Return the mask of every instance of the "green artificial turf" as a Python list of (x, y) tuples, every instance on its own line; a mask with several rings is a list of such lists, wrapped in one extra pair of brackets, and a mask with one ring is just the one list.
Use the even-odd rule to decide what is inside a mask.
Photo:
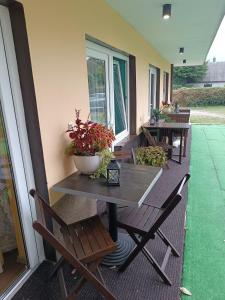
[(192, 132), (191, 161), (190, 169), (191, 177), (189, 184), (188, 195), (187, 216), (185, 246), (184, 256), (183, 279), (182, 286), (191, 291), (193, 297), (183, 295), (181, 299), (204, 300), (225, 300), (225, 204), (225, 125), (192, 125)]

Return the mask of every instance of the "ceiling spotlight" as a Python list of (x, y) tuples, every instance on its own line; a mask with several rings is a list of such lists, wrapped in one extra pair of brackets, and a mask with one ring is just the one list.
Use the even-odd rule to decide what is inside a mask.
[(186, 64), (186, 59), (184, 59), (183, 62), (183, 64)]
[(184, 47), (180, 47), (179, 52), (181, 55), (184, 54)]
[(163, 14), (162, 15), (163, 19), (169, 19), (171, 16), (171, 4), (164, 4), (163, 7)]

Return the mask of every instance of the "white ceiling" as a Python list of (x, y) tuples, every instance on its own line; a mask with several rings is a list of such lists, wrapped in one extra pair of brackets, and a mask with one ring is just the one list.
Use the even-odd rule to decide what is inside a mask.
[[(139, 0), (106, 0), (117, 12), (135, 28), (138, 32), (142, 34), (147, 41), (160, 52), (162, 56), (175, 65), (183, 65), (183, 59), (187, 60), (187, 65), (193, 65), (202, 64), (205, 60), (210, 47), (213, 41), (220, 24), (225, 13), (225, 0)], [(166, 3), (172, 3), (172, 17), (168, 20), (162, 19), (162, 5)], [(180, 56), (179, 51), (179, 47), (184, 47), (184, 54)]]

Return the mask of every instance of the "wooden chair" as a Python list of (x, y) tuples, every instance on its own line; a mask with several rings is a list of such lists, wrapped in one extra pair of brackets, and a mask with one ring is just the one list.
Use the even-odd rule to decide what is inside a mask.
[(169, 118), (173, 121), (177, 123), (189, 123), (190, 121), (190, 112), (185, 112), (185, 114), (183, 110), (183, 114), (181, 113), (174, 113), (168, 114)]
[[(182, 199), (181, 193), (185, 183), (189, 180), (190, 176), (189, 174), (186, 174), (179, 183), (174, 190), (160, 208), (148, 204), (144, 204), (139, 208), (126, 208), (119, 213), (117, 223), (119, 227), (125, 229), (134, 241), (136, 245), (131, 253), (121, 267), (120, 265), (119, 271), (124, 271), (139, 253), (142, 252), (147, 259), (152, 265), (156, 271), (162, 279), (166, 284), (172, 285), (172, 284), (168, 276), (166, 275), (165, 270), (171, 251), (174, 256), (180, 257), (178, 252), (169, 240), (165, 235), (160, 228), (177, 205)], [(153, 255), (149, 252), (145, 246), (150, 240), (154, 240), (154, 239), (157, 234), (162, 240), (165, 244), (167, 248), (164, 258), (161, 265), (157, 262)]]
[(155, 140), (155, 138), (151, 135), (150, 131), (142, 127), (142, 130), (145, 137), (147, 141), (149, 146), (153, 146), (154, 147), (158, 146), (162, 147), (165, 152), (169, 152), (167, 151), (172, 150), (173, 146), (169, 145), (164, 141), (159, 142)]
[[(98, 215), (71, 225), (67, 225), (53, 210), (42, 197), (33, 190), (29, 192), (35, 200), (38, 214), (37, 220), (33, 224), (33, 228), (62, 256), (55, 265), (50, 277), (50, 278), (57, 273), (60, 280), (60, 285), (64, 298), (69, 300), (76, 299), (77, 296), (80, 290), (86, 281), (90, 282), (107, 300), (116, 300), (112, 293), (107, 289), (100, 271), (99, 266), (102, 258), (116, 249), (116, 245), (112, 240), (109, 234), (102, 224)], [(81, 276), (76, 285), (68, 295), (68, 293), (65, 285), (62, 268), (61, 268), (65, 262), (69, 263)], [(45, 221), (44, 214), (47, 214), (59, 225), (62, 236), (62, 240), (60, 239), (54, 234), (47, 229)], [(94, 271), (98, 274), (99, 280), (93, 273)]]

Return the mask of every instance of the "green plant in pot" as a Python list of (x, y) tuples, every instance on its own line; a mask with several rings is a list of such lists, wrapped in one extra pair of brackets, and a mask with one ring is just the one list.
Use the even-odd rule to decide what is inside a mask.
[(104, 149), (100, 154), (102, 158), (101, 161), (101, 162), (97, 170), (92, 174), (89, 176), (93, 179), (103, 177), (107, 178), (107, 166), (108, 166), (110, 162), (114, 157), (113, 153), (108, 149)]
[(160, 121), (159, 120), (161, 115), (161, 111), (160, 110), (156, 108), (157, 109), (153, 109), (152, 114), (155, 119), (156, 122)]
[(101, 124), (93, 122), (88, 119), (87, 121), (83, 122), (80, 118), (80, 111), (76, 109), (76, 115), (75, 124), (68, 124), (68, 128), (69, 138), (73, 141), (71, 141), (66, 149), (66, 153), (69, 155), (73, 155), (76, 167), (81, 173), (86, 174), (92, 174), (96, 172), (102, 165), (107, 160), (110, 155), (109, 149), (112, 145), (112, 143), (115, 139), (115, 137), (112, 130)]
[(164, 106), (161, 110), (157, 109), (153, 109), (153, 112), (152, 113), (154, 117), (156, 122), (159, 122), (160, 119), (165, 121), (166, 122), (172, 122), (171, 118), (165, 113), (167, 112), (164, 112)]
[(138, 147), (135, 152), (135, 153), (137, 164), (153, 166), (162, 167), (164, 167), (167, 161), (166, 153), (165, 152), (162, 147), (157, 146), (155, 147), (149, 146), (151, 147)]

